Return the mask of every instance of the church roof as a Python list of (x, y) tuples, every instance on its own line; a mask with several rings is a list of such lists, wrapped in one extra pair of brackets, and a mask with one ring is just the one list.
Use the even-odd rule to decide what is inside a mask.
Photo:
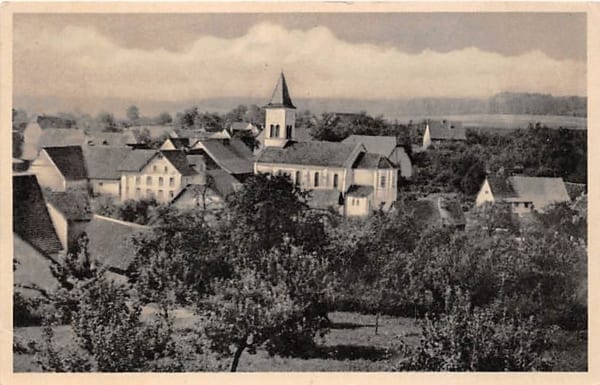
[(296, 108), (293, 104), (291, 99), (287, 85), (284, 74), (282, 72), (269, 102), (264, 108), (290, 108), (294, 109)]
[(386, 157), (380, 154), (372, 153), (361, 153), (353, 165), (353, 168), (364, 169), (390, 169), (394, 167), (390, 160)]
[(284, 148), (272, 147), (266, 147), (257, 160), (258, 164), (259, 163), (289, 164), (319, 166), (344, 167), (349, 162), (350, 158), (355, 152), (357, 145), (335, 142), (317, 141), (311, 142), (289, 142)]
[(358, 135), (351, 135), (342, 141), (345, 143), (353, 143), (351, 144), (361, 143), (365, 145), (367, 152), (376, 154), (380, 154), (384, 156), (389, 156), (393, 152), (397, 145), (397, 138), (394, 136), (380, 136)]

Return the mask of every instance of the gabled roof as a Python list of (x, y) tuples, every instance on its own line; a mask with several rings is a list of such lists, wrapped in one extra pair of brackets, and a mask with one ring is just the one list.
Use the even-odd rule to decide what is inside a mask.
[(188, 148), (190, 145), (190, 138), (188, 137), (178, 137), (176, 138), (170, 137), (165, 140), (165, 142), (170, 141), (176, 149), (180, 150), (183, 149)]
[(351, 185), (348, 190), (346, 194), (346, 196), (360, 197), (367, 197), (371, 195), (372, 195), (374, 190), (372, 186)]
[(397, 140), (395, 136), (380, 136), (358, 135), (351, 135), (342, 141), (342, 143), (349, 143), (354, 144), (361, 143), (366, 147), (367, 152), (375, 154), (379, 154), (385, 156), (389, 156), (397, 146)]
[(132, 131), (125, 131), (123, 132), (96, 132), (90, 133), (86, 135), (86, 144), (89, 146), (124, 146), (131, 145), (139, 143)]
[(197, 143), (193, 148), (204, 150), (207, 154), (219, 167), (232, 174), (245, 174), (253, 172), (253, 154), (241, 140), (235, 138), (226, 140), (204, 140)]
[(92, 212), (89, 198), (86, 191), (72, 190), (74, 191), (60, 192), (50, 192), (45, 195), (46, 201), (54, 207), (65, 216), (65, 219), (77, 221), (86, 221), (92, 218)]
[(68, 146), (80, 146), (86, 143), (85, 134), (82, 130), (78, 129), (56, 128), (43, 130), (39, 138), (38, 144), (38, 148)]
[(359, 156), (351, 168), (368, 169), (389, 169), (394, 168), (394, 166), (389, 159), (385, 156), (378, 154), (368, 153), (363, 152)]
[(31, 174), (13, 175), (13, 232), (17, 234), (20, 238), (30, 244), (38, 250), (47, 255), (57, 253), (63, 249), (62, 245), (58, 237), (48, 212), (42, 192), (35, 175)]
[(105, 266), (126, 270), (134, 259), (135, 255), (135, 249), (131, 240), (134, 235), (150, 231), (150, 227), (122, 221), (98, 215), (94, 215), (86, 228), (86, 232), (89, 240), (88, 250), (92, 258), (96, 259)]
[(111, 179), (116, 180), (120, 179), (121, 173), (118, 171), (121, 164), (133, 150), (129, 147), (118, 147), (102, 146), (98, 147), (95, 146), (91, 147), (86, 147), (84, 151), (84, 155), (88, 172), (88, 177), (91, 179)]
[(235, 192), (242, 184), (235, 178), (232, 175), (221, 169), (216, 169), (212, 170), (209, 170), (205, 173), (211, 178), (211, 185), (223, 198)]
[(72, 181), (86, 179), (87, 177), (87, 172), (84, 158), (81, 146), (64, 146), (62, 147), (46, 147), (43, 149), (48, 155), (66, 180)]
[(359, 145), (335, 142), (319, 141), (313, 141), (311, 142), (289, 142), (284, 148), (270, 147), (265, 148), (257, 160), (258, 163), (291, 164), (319, 166), (342, 167), (354, 159), (350, 159)]
[(492, 176), (488, 176), (487, 180), (493, 195), (495, 199), (517, 198), (517, 194), (513, 188), (508, 178), (496, 177)]
[(279, 79), (269, 102), (264, 108), (289, 108), (293, 109), (297, 108), (293, 105), (286, 82), (283, 72), (281, 72)]
[(513, 188), (516, 192), (520, 199), (527, 201), (533, 202), (535, 208), (543, 208), (551, 204), (561, 202), (569, 202), (570, 198), (562, 178), (513, 176), (509, 178)]
[(232, 131), (256, 131), (257, 127), (253, 124), (248, 122), (233, 122), (230, 127)]
[(177, 169), (176, 170), (184, 176), (196, 175), (197, 172), (189, 163), (184, 152), (180, 150), (163, 150), (159, 152)]
[(310, 134), (310, 130), (304, 127), (295, 127), (295, 140), (299, 142), (305, 142), (314, 141), (314, 139)]
[(466, 140), (466, 132), (464, 126), (459, 122), (453, 122), (446, 120), (440, 121), (426, 121), (429, 127), (431, 140)]
[(159, 150), (153, 149), (134, 149), (126, 156), (117, 169), (117, 171), (128, 171), (132, 172), (139, 171), (151, 160), (158, 151)]

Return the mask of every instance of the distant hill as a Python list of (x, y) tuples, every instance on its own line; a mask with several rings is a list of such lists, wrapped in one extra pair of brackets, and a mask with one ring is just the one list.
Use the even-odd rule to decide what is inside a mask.
[[(515, 93), (503, 92), (488, 98), (420, 98), (406, 100), (380, 99), (382, 100), (362, 99), (292, 98), (299, 110), (309, 110), (318, 115), (324, 112), (357, 112), (364, 111), (374, 116), (381, 115), (389, 118), (415, 115), (430, 116), (484, 114), (513, 114), (574, 116), (587, 117), (587, 97), (567, 96), (556, 97), (548, 94), (530, 93)], [(56, 98), (15, 96), (14, 105), (25, 110), (29, 113), (35, 112), (40, 113), (72, 112), (77, 110), (95, 114), (102, 110), (113, 112), (117, 117), (123, 116), (127, 107), (133, 104), (139, 107), (141, 113), (146, 116), (153, 116), (165, 111), (174, 114), (192, 106), (198, 106), (200, 111), (224, 113), (241, 104), (255, 104), (261, 106), (267, 102), (267, 98), (252, 98), (236, 97), (172, 102), (160, 101), (137, 101), (117, 99), (71, 100)]]

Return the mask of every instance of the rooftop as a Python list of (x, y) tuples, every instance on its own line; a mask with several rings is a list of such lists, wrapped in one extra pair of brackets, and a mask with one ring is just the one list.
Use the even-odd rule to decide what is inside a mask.
[(428, 126), (430, 131), (430, 136), (432, 140), (466, 140), (466, 132), (464, 127), (461, 123), (457, 122), (453, 122), (446, 120), (442, 120), (440, 121), (427, 121)]
[(252, 153), (248, 147), (239, 139), (234, 138), (225, 140), (204, 140), (197, 143), (193, 148), (204, 150), (217, 165), (226, 171), (232, 174), (247, 174), (253, 172), (253, 164), (254, 158)]
[(385, 156), (378, 154), (371, 153), (367, 153), (363, 152), (359, 156), (355, 162), (352, 167), (362, 169), (390, 169), (394, 167), (390, 160)]
[(318, 141), (310, 142), (289, 142), (284, 148), (269, 147), (265, 148), (257, 160), (258, 163), (292, 164), (319, 166), (344, 167), (347, 163), (351, 161), (350, 157), (354, 154), (357, 145), (336, 142)]
[(342, 141), (342, 143), (347, 143), (354, 144), (361, 143), (366, 147), (367, 152), (375, 154), (379, 154), (385, 156), (389, 156), (397, 146), (397, 141), (396, 137), (392, 136), (380, 136), (358, 135), (351, 135)]
[(88, 195), (85, 191), (75, 190), (64, 192), (49, 192), (45, 195), (47, 202), (53, 206), (69, 220), (78, 221), (85, 221), (90, 220), (92, 216), (92, 212)]
[(45, 151), (59, 170), (66, 180), (72, 181), (86, 179), (87, 177), (87, 172), (84, 158), (81, 146), (63, 146), (61, 147), (44, 147)]
[(92, 147), (86, 147), (84, 150), (84, 155), (88, 172), (88, 177), (91, 179), (112, 179), (116, 180), (120, 178), (119, 167), (121, 164), (133, 150), (129, 147), (94, 146)]
[(269, 102), (264, 108), (289, 108), (293, 109), (297, 108), (293, 105), (289, 92), (284, 74), (281, 72), (279, 79)]

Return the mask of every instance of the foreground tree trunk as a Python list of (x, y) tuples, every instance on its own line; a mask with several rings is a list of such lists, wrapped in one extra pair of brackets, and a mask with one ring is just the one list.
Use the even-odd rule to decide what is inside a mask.
[(231, 372), (236, 372), (239, 362), (239, 360), (243, 352), (247, 345), (245, 340), (239, 344), (234, 355), (231, 367)]

